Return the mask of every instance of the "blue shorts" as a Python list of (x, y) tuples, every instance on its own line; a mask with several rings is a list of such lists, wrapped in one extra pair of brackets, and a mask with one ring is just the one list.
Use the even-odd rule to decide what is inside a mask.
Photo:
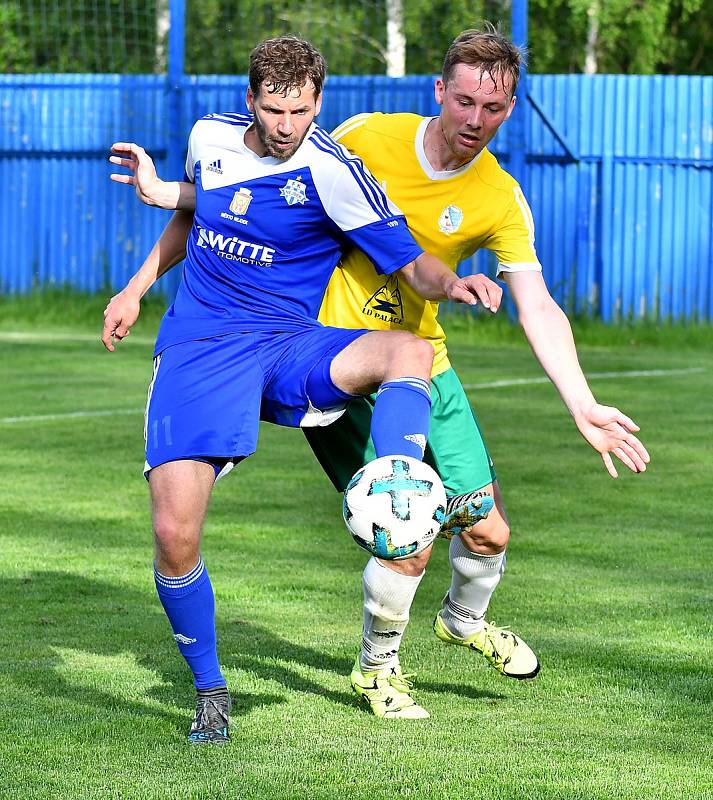
[(304, 427), (327, 424), (340, 416), (351, 396), (336, 387), (330, 376), (331, 362), (337, 354), (367, 331), (340, 329), (320, 326), (289, 333), (256, 333), (234, 334), (182, 343), (168, 347), (154, 359), (154, 373), (149, 389), (145, 423), (146, 459), (144, 474), (163, 463), (182, 459), (206, 461), (214, 465), (217, 474), (227, 472), (235, 462), (256, 451), (260, 419), (290, 427)]

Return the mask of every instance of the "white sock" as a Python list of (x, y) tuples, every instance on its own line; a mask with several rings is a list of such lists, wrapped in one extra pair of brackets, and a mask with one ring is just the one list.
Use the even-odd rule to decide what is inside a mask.
[(465, 547), (459, 536), (454, 536), (451, 541), (449, 551), (449, 558), (452, 569), (452, 582), (444, 604), (442, 619), (448, 629), (455, 635), (461, 638), (467, 638), (481, 629), (485, 623), (485, 614), (492, 595), (499, 582), (505, 567), (505, 552), (494, 555), (483, 555), (472, 552)]
[(401, 574), (384, 566), (375, 558), (371, 558), (365, 568), (362, 581), (364, 597), (364, 617), (362, 643), (360, 659), (362, 670), (374, 670), (399, 665), (398, 653), (402, 637), (408, 622), (411, 604), (424, 573), (416, 577)]

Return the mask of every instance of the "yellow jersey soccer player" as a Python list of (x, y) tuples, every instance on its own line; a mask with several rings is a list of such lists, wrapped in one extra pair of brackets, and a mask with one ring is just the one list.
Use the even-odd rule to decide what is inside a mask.
[[(408, 211), (408, 224), (419, 244), (456, 271), (458, 264), (483, 246), (495, 252), (501, 271), (542, 271), (535, 250), (532, 217), (518, 184), (499, 165), (494, 156), (484, 148), (477, 157), (453, 171), (436, 171), (427, 159), (423, 141), (432, 120), (413, 114), (364, 114), (346, 121), (332, 135), (365, 162), (371, 172)], [(328, 285), (319, 318), (324, 324), (390, 330), (408, 330), (433, 343), (435, 353), (432, 377), (441, 404), (448, 400), (448, 415), (432, 419), (436, 425), (429, 438), (430, 454), (451, 496), (486, 488), (496, 477), (466, 399), (448, 359), (445, 333), (438, 319), (438, 303), (423, 300), (399, 278), (372, 279), (373, 267), (366, 256), (352, 249), (335, 272)], [(337, 454), (345, 459), (347, 451), (353, 454), (348, 463), (332, 462), (330, 454), (337, 425), (311, 439), (340, 491), (354, 472), (353, 464), (374, 458), (370, 443), (350, 433)], [(359, 412), (356, 407), (351, 409), (352, 421)], [(322, 455), (321, 441), (328, 450)]]
[[(458, 262), (482, 246), (493, 250), (516, 304), (522, 326), (538, 360), (559, 391), (581, 434), (601, 455), (608, 471), (615, 477), (612, 453), (634, 472), (643, 471), (650, 457), (633, 432), (639, 428), (617, 409), (597, 404), (579, 366), (568, 320), (547, 292), (533, 245), (533, 228), (530, 212), (515, 181), (501, 169), (485, 147), (513, 110), (521, 57), (520, 51), (490, 27), (486, 32), (466, 31), (458, 37), (446, 55), (442, 78), (436, 82), (436, 98), (442, 107), (439, 117), (426, 120), (410, 114), (354, 116), (335, 131), (339, 141), (361, 158), (404, 211), (417, 242), (455, 269)], [(453, 580), (433, 627), (440, 640), (481, 652), (499, 672), (515, 678), (535, 677), (539, 669), (538, 658), (519, 636), (485, 622), (486, 607), (504, 569), (509, 530), (492, 465), (465, 394), (448, 361), (443, 332), (437, 320), (437, 304), (418, 299), (405, 284), (384, 278), (370, 281), (366, 272), (374, 268), (353, 252), (331, 278), (323, 306), (321, 321), (346, 327), (392, 328), (415, 332), (432, 342), (436, 350), (432, 389), (433, 409), (426, 458), (441, 474), (449, 494), (450, 533), (454, 533), (449, 552)], [(429, 550), (404, 562), (369, 560), (363, 575), (364, 615), (362, 647), (351, 674), (352, 688), (376, 715), (387, 718), (421, 719), (429, 715), (411, 696), (411, 684), (399, 665), (399, 648), (413, 598), (430, 554)], [(370, 405), (356, 400), (341, 423), (310, 432), (310, 443), (339, 489), (364, 461), (374, 457), (368, 440)], [(111, 160), (133, 168), (136, 176), (120, 181), (135, 185), (141, 201), (167, 208), (194, 208), (193, 186), (173, 184), (171, 197), (159, 203), (141, 191), (142, 180), (159, 182), (152, 167), (142, 179), (141, 160)], [(119, 295), (109, 303), (103, 340), (109, 348), (111, 336), (125, 337), (139, 312), (136, 303), (126, 308)]]
[[(441, 109), (439, 117), (425, 118), (412, 114), (360, 114), (344, 122), (332, 133), (335, 139), (360, 158), (406, 215), (409, 227), (420, 245), (455, 270), (459, 262), (483, 247), (496, 253), (499, 275), (510, 286), (526, 334), (540, 363), (557, 387), (583, 436), (599, 451), (609, 472), (616, 477), (610, 452), (635, 472), (643, 471), (649, 455), (632, 432), (639, 428), (618, 410), (597, 405), (579, 366), (568, 320), (548, 293), (535, 250), (533, 217), (518, 185), (485, 147), (512, 112), (522, 55), (518, 48), (491, 28), (485, 31), (465, 31), (451, 45), (434, 92)], [(509, 530), (492, 463), (464, 391), (448, 360), (444, 332), (437, 318), (438, 304), (422, 300), (403, 281), (376, 277), (367, 258), (354, 250), (331, 277), (319, 317), (325, 325), (411, 331), (432, 342), (435, 349), (432, 382), (432, 419), (425, 460), (438, 469), (450, 497), (448, 510), (470, 509), (452, 520), (449, 554), (453, 580), (434, 623), (434, 633), (444, 642), (462, 645), (482, 653), (501, 674), (522, 679), (535, 677), (540, 667), (537, 657), (518, 635), (485, 622), (487, 606), (504, 570)], [(362, 647), (351, 675), (352, 688), (377, 716), (419, 718), (429, 715), (410, 698), (410, 687), (401, 680), (398, 651), (414, 596), (431, 551), (401, 562), (369, 561), (363, 574), (364, 616)], [(338, 490), (343, 491), (350, 476), (375, 454), (368, 435), (371, 408), (366, 398), (352, 402), (345, 417), (327, 428), (306, 431), (310, 444)], [(473, 512), (483, 496), (495, 498), (495, 506), (485, 519)]]

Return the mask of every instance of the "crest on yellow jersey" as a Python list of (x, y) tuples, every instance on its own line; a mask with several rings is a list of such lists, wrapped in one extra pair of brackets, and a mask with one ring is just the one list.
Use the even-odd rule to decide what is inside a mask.
[(392, 274), (383, 285), (368, 299), (363, 308), (363, 313), (369, 317), (373, 317), (382, 321), (397, 324), (403, 324), (403, 304), (397, 276)]
[(454, 205), (448, 205), (441, 213), (438, 220), (438, 226), (440, 231), (447, 235), (450, 235), (458, 231), (462, 223), (464, 216), (462, 209)]

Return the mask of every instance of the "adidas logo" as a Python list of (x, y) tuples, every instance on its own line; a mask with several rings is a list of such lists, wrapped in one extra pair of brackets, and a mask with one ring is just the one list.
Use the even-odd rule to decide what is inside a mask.
[(407, 434), (403, 438), (414, 443), (420, 448), (422, 452), (425, 451), (426, 443), (426, 437), (422, 434)]
[(221, 163), (221, 159), (217, 159), (208, 165), (205, 170), (209, 171), (214, 172), (221, 175), (223, 174)]
[(174, 638), (177, 642), (182, 644), (187, 645), (195, 643), (198, 639), (186, 637), (182, 634), (178, 633), (179, 634), (174, 634)]

